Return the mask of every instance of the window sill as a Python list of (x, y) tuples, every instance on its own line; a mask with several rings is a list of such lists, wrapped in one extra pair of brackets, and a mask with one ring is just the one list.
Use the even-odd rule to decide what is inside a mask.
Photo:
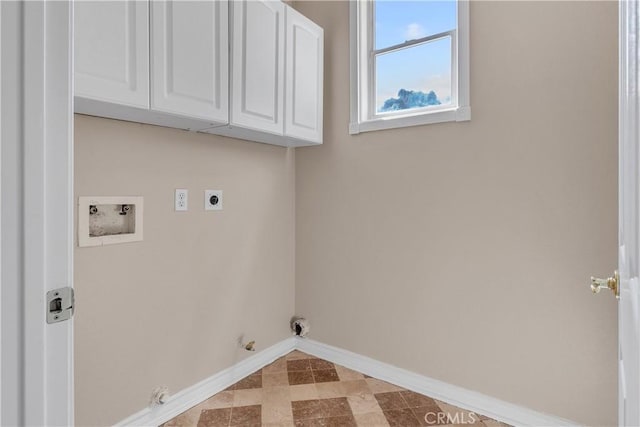
[(375, 119), (366, 121), (359, 123), (350, 123), (349, 128), (349, 133), (353, 135), (365, 132), (414, 126), (447, 122), (452, 122), (469, 121), (471, 117), (470, 107), (459, 107), (454, 109), (435, 112)]

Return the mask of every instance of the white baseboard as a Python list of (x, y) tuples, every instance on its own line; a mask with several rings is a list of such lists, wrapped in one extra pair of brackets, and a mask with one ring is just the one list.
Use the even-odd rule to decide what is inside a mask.
[(165, 404), (146, 408), (116, 424), (116, 426), (158, 426), (168, 421), (226, 388), (284, 355), (295, 349), (296, 340), (292, 337), (280, 342), (247, 358), (232, 366), (198, 383), (171, 396)]
[(516, 426), (579, 426), (576, 422), (545, 414), (473, 391), (456, 386), (396, 367), (349, 351), (307, 339), (296, 338), (295, 348), (301, 351), (374, 377), (461, 408)]
[(542, 413), (415, 373), (342, 349), (311, 340), (292, 337), (280, 342), (174, 395), (164, 405), (146, 408), (122, 421), (116, 426), (157, 426), (166, 422), (282, 356), (296, 349), (371, 376), (467, 410), (472, 411), (515, 426), (579, 426), (575, 422)]

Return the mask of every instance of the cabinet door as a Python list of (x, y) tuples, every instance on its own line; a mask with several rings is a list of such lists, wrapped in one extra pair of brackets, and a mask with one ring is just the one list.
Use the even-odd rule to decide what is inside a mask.
[(248, 0), (248, 1), (232, 1), (233, 11), (232, 73), (231, 124), (276, 134), (283, 134), (284, 34), (284, 4), (279, 1)]
[(74, 46), (75, 62), (74, 66), (75, 96), (143, 108), (149, 108), (149, 48), (148, 1), (74, 1)]
[(151, 74), (151, 108), (154, 110), (225, 123), (228, 121), (228, 2), (218, 0), (196, 1), (167, 1), (152, 1), (151, 42), (152, 69)]
[(321, 143), (322, 139), (323, 119), (323, 29), (290, 7), (286, 7), (286, 72), (285, 95), (285, 135)]

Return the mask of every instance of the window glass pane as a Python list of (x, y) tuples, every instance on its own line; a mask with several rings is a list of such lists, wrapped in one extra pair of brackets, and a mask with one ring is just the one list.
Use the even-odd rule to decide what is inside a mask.
[(451, 37), (446, 37), (438, 40), (379, 55), (376, 58), (376, 112), (381, 113), (432, 106), (451, 104)]
[(375, 50), (399, 44), (407, 41), (456, 29), (457, 18), (456, 1), (452, 0), (439, 1), (423, 0), (408, 1), (404, 0), (374, 0), (375, 10)]

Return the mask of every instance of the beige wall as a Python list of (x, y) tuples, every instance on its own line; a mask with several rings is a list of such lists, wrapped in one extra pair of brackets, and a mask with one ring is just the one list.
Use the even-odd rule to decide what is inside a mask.
[[(294, 310), (294, 151), (277, 147), (156, 127), (76, 115), (75, 134), (75, 183), (77, 196), (121, 195), (144, 195), (144, 242), (75, 249), (75, 283), (77, 295), (75, 326), (76, 424), (81, 425), (110, 425), (146, 407), (153, 388), (165, 384), (175, 393), (200, 381), (246, 357), (248, 353), (237, 348), (237, 339), (242, 334), (257, 341), (257, 349), (263, 349), (289, 336), (288, 321)], [(204, 189), (224, 189), (224, 211), (206, 213), (203, 208)], [(189, 188), (189, 212), (174, 212), (174, 188)]]
[[(149, 126), (76, 115), (76, 195), (142, 195), (145, 199), (144, 242), (95, 248), (76, 248), (76, 421), (78, 425), (110, 425), (146, 407), (152, 388), (167, 384), (175, 393), (247, 357), (236, 346), (237, 337), (244, 333), (264, 348), (288, 336), (287, 321), (295, 309), (311, 319), (314, 339), (537, 410), (593, 425), (616, 424), (616, 303), (609, 295), (591, 296), (587, 277), (608, 274), (616, 265), (616, 2), (474, 2), (471, 7), (472, 43), (472, 121), (348, 135), (348, 3), (300, 1), (295, 6), (325, 29), (325, 145), (294, 150)], [(202, 191), (207, 188), (225, 190), (224, 212), (203, 212)], [(189, 188), (189, 212), (173, 212), (173, 189)]]
[(296, 311), (309, 317), (313, 327), (313, 338), (454, 384), (558, 416), (596, 425), (616, 424), (616, 302), (609, 294), (590, 295), (588, 276), (609, 274), (616, 266), (617, 10), (616, 2), (474, 2), (471, 6), (471, 122), (432, 125), (349, 136), (348, 2), (299, 1), (295, 6), (325, 29), (325, 140), (323, 146), (296, 150)]

